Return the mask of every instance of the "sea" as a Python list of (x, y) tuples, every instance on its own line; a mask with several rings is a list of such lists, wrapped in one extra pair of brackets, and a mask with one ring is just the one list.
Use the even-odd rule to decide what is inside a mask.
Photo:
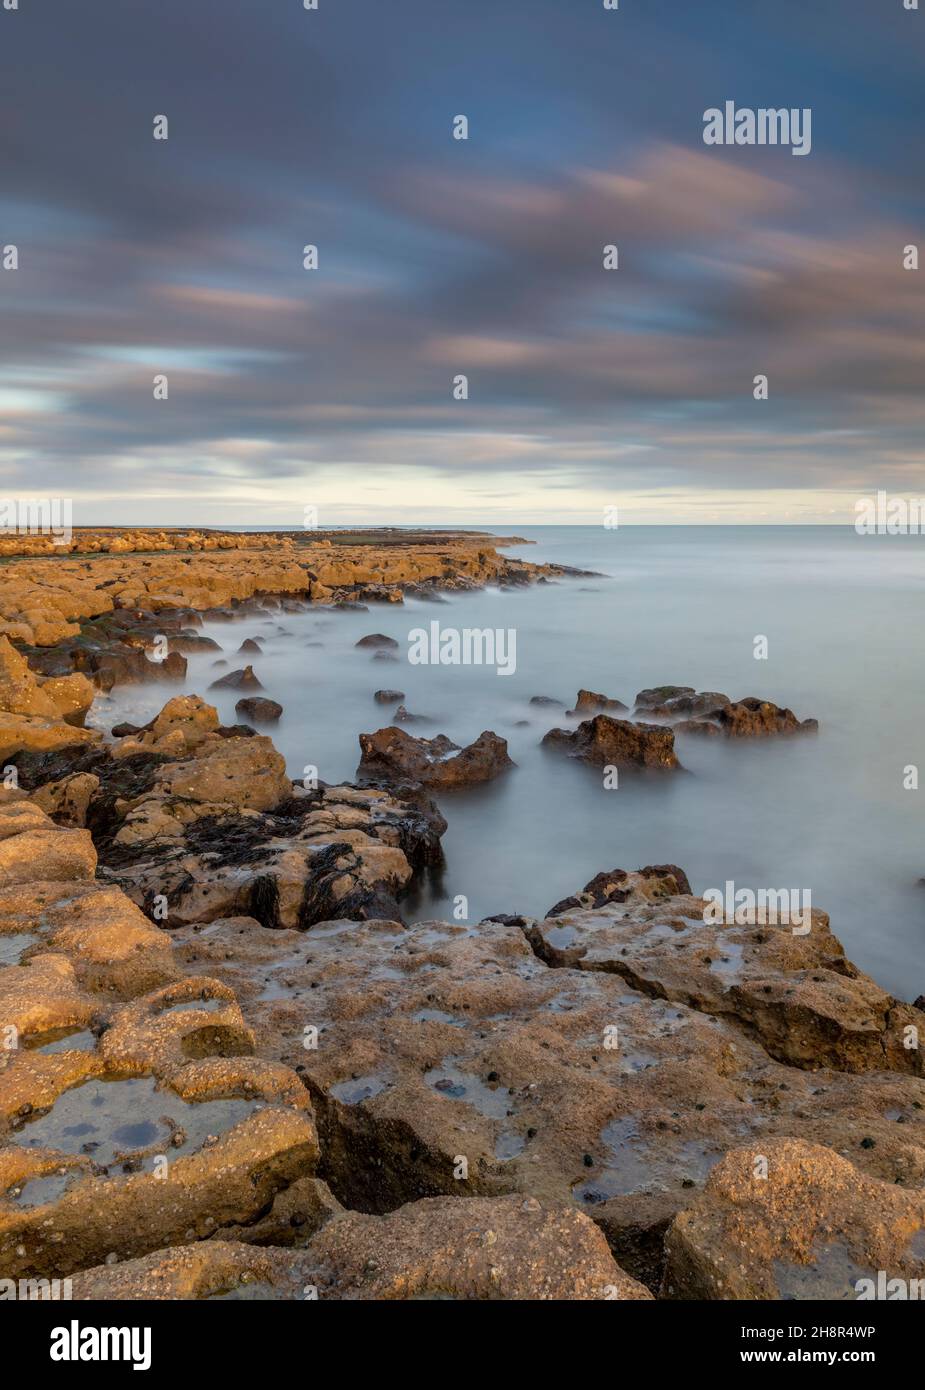
[[(498, 912), (539, 916), (601, 871), (670, 862), (685, 869), (694, 889), (791, 890), (826, 911), (852, 959), (887, 989), (910, 1000), (925, 992), (925, 725), (921, 708), (925, 671), (917, 633), (925, 612), (925, 536), (858, 535), (852, 527), (674, 527), (530, 526), (481, 529), (525, 538), (504, 553), (592, 572), (539, 585), (452, 594), (439, 604), (413, 599), (360, 612), (315, 609), (203, 626), (224, 650), (191, 656), (184, 691), (206, 696), (232, 724), (237, 692), (208, 689), (215, 678), (251, 660), (267, 695), (283, 704), (284, 715), (269, 731), (295, 779), (314, 767), (325, 783), (353, 780), (359, 757), (358, 735), (386, 726), (392, 713), (372, 698), (379, 687), (402, 690), (408, 710), (422, 719), (406, 731), (430, 737), (441, 732), (462, 745), (489, 729), (506, 739), (515, 767), (486, 785), (437, 794), (447, 825), (444, 869), (424, 879), (404, 905), (406, 921), (440, 918), (475, 921)], [(549, 728), (576, 726), (565, 714), (583, 687), (632, 704), (639, 689), (666, 684), (768, 699), (820, 722), (818, 735), (750, 741), (677, 736), (682, 773), (606, 779), (601, 771), (540, 746)], [(488, 665), (413, 664), (414, 630), (491, 629), (507, 640), (507, 675)], [(159, 685), (120, 688), (96, 701), (92, 721), (104, 728), (122, 719), (146, 720), (178, 689)], [(372, 632), (397, 640), (396, 660), (378, 660), (355, 643)], [(263, 639), (260, 657), (238, 657), (237, 648), (248, 635)], [(530, 705), (533, 695), (560, 700), (563, 707)]]

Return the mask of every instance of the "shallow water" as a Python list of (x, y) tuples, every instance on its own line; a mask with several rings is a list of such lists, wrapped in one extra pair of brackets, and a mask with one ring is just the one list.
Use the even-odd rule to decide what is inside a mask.
[[(386, 725), (393, 710), (373, 701), (376, 688), (402, 689), (408, 709), (433, 721), (408, 727), (415, 734), (445, 733), (462, 744), (488, 728), (507, 738), (516, 769), (486, 786), (438, 796), (450, 826), (444, 840), (448, 868), (406, 905), (409, 919), (452, 917), (456, 895), (466, 896), (469, 922), (499, 912), (543, 913), (601, 870), (673, 861), (686, 870), (697, 892), (733, 880), (738, 887), (807, 889), (859, 965), (903, 998), (925, 992), (925, 902), (922, 792), (903, 789), (904, 767), (925, 762), (925, 735), (918, 706), (924, 668), (916, 632), (925, 596), (925, 537), (858, 537), (851, 528), (563, 528), (520, 528), (539, 543), (508, 552), (603, 572), (603, 577), (453, 596), (445, 603), (371, 607), (368, 613), (319, 611), (205, 625), (225, 651), (191, 656), (185, 689), (209, 696), (227, 722), (234, 722), (235, 691), (206, 692), (209, 681), (251, 660), (269, 696), (284, 704), (282, 721), (268, 729), (296, 778), (311, 764), (327, 782), (353, 779), (359, 754), (357, 735)], [(818, 737), (734, 743), (678, 737), (678, 752), (689, 773), (639, 780), (624, 777), (618, 790), (605, 790), (600, 772), (539, 748), (543, 733), (564, 721), (557, 710), (529, 705), (531, 695), (555, 696), (569, 709), (580, 686), (631, 702), (639, 688), (666, 683), (768, 698), (821, 721)], [(436, 620), (446, 627), (516, 629), (516, 672), (507, 677), (477, 666), (412, 666), (407, 662), (408, 632)], [(166, 687), (124, 688), (100, 704), (99, 723), (151, 716), (164, 703)], [(353, 644), (372, 631), (399, 640), (398, 661), (380, 661)], [(261, 657), (234, 655), (247, 635), (265, 638)], [(768, 638), (768, 660), (754, 660), (755, 637)]]
[(13, 1134), (13, 1142), (26, 1148), (47, 1148), (71, 1154), (87, 1154), (103, 1166), (159, 1143), (175, 1157), (197, 1150), (211, 1134), (220, 1135), (259, 1109), (259, 1102), (241, 1099), (224, 1099), (189, 1103), (170, 1090), (160, 1089), (152, 1078), (129, 1078), (120, 1080), (90, 1079), (60, 1095), (50, 1110), (31, 1119)]

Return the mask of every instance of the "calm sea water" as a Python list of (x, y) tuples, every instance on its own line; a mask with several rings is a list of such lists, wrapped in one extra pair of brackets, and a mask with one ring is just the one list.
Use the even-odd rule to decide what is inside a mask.
[[(470, 921), (499, 912), (541, 913), (601, 870), (669, 861), (685, 868), (697, 892), (732, 879), (737, 887), (809, 889), (858, 964), (902, 998), (925, 993), (925, 836), (925, 733), (922, 716), (923, 661), (918, 630), (925, 602), (925, 537), (858, 537), (852, 528), (653, 528), (540, 527), (515, 529), (536, 543), (508, 552), (600, 571), (600, 576), (506, 592), (487, 590), (432, 604), (372, 607), (368, 613), (318, 612), (205, 627), (221, 645), (230, 670), (250, 659), (233, 655), (245, 636), (265, 638), (265, 653), (253, 662), (267, 693), (286, 707), (273, 736), (295, 778), (312, 763), (325, 781), (351, 780), (357, 767), (359, 732), (379, 729), (390, 715), (372, 699), (380, 686), (404, 690), (408, 709), (433, 721), (408, 731), (468, 742), (486, 728), (506, 737), (517, 769), (484, 787), (439, 795), (449, 826), (444, 842), (448, 867), (407, 905), (410, 918), (450, 916), (456, 895), (466, 895)], [(570, 708), (580, 686), (631, 702), (639, 688), (668, 683), (768, 698), (821, 721), (818, 737), (748, 743), (678, 737), (678, 753), (689, 774), (642, 780), (623, 778), (619, 790), (605, 790), (600, 772), (540, 749), (546, 729), (568, 721), (528, 703), (532, 695), (556, 696)], [(443, 627), (516, 628), (517, 671), (508, 678), (479, 667), (410, 666), (406, 658), (409, 630), (437, 618)], [(163, 688), (122, 689), (98, 703), (96, 723), (151, 716), (166, 698)], [(401, 643), (398, 662), (375, 661), (353, 643), (374, 630), (393, 636)], [(190, 657), (186, 690), (206, 695), (219, 653)], [(234, 722), (234, 692), (209, 692), (225, 721)], [(904, 767), (922, 766), (923, 790), (904, 790)], [(768, 660), (754, 659), (754, 638), (767, 637)]]

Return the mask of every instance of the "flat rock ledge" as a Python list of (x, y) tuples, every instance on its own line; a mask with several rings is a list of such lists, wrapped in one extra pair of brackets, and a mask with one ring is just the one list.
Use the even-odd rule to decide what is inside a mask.
[(106, 680), (156, 678), (157, 669), (144, 653), (156, 633), (174, 637), (173, 653), (180, 655), (201, 615), (234, 617), (261, 610), (261, 606), (401, 602), (406, 591), (425, 598), (445, 590), (464, 591), (495, 583), (509, 588), (582, 572), (563, 566), (533, 563), (500, 555), (498, 548), (519, 540), (471, 532), (246, 534), (74, 532), (85, 558), (70, 558), (44, 536), (0, 538), (0, 554), (21, 556), (4, 564), (0, 600), (0, 631), (40, 660), (42, 649), (56, 648), (51, 658), (70, 669), (72, 660), (84, 661), (107, 689)]
[[(346, 1207), (378, 1217), (426, 1197), (518, 1195), (582, 1210), (600, 1226), (620, 1267), (654, 1292), (662, 1289), (668, 1228), (696, 1200), (710, 1174), (734, 1148), (765, 1155), (771, 1142), (796, 1139), (821, 1147), (887, 1189), (916, 1190), (925, 1183), (925, 1094), (920, 1051), (907, 1045), (925, 1026), (925, 1014), (888, 996), (851, 965), (821, 912), (805, 937), (777, 927), (731, 928), (704, 924), (681, 869), (652, 865), (640, 873), (612, 870), (588, 886), (603, 906), (568, 910), (548, 919), (510, 918), (471, 924), (331, 921), (304, 933), (270, 933), (248, 918), (222, 920), (174, 933), (177, 953), (190, 971), (212, 973), (232, 986), (255, 1033), (259, 1054), (296, 1069), (311, 1093), (322, 1151), (319, 1173)], [(306, 1021), (318, 1029), (316, 1049), (301, 1046)]]
[[(168, 1245), (208, 1239), (227, 1229), (238, 1239), (257, 1240), (280, 1224), (278, 1204), (316, 1230), (336, 1204), (314, 1177), (319, 1150), (310, 1101), (296, 1073), (277, 1063), (259, 1058), (233, 991), (217, 979), (183, 975), (167, 938), (122, 893), (94, 879), (95, 858), (87, 833), (25, 823), (22, 805), (0, 806), (0, 835), (10, 863), (20, 854), (43, 879), (6, 872), (0, 879), (0, 1009), (6, 1046), (0, 1054), (0, 1278), (64, 1278), (93, 1265), (143, 1256)], [(49, 847), (54, 838), (82, 848), (80, 859)]]

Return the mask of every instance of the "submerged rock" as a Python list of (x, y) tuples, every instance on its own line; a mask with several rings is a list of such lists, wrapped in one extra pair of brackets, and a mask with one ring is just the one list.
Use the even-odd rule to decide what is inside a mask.
[[(644, 712), (646, 718), (674, 723), (681, 720), (690, 720), (713, 713), (731, 703), (727, 696), (718, 692), (698, 692), (685, 688), (679, 693), (658, 700), (660, 690), (641, 691), (636, 698), (636, 710)], [(680, 689), (672, 686), (660, 689)]]
[(254, 672), (253, 667), (249, 665), (244, 668), (232, 671), (212, 682), (209, 689), (220, 689), (229, 688), (233, 689), (256, 690), (264, 688)]
[(235, 712), (258, 723), (277, 723), (283, 712), (283, 706), (277, 702), (267, 698), (257, 697), (247, 697), (236, 701)]
[(470, 785), (490, 780), (514, 765), (507, 752), (507, 741), (490, 731), (485, 731), (467, 747), (461, 748), (443, 734), (432, 739), (416, 738), (395, 727), (389, 727), (372, 734), (360, 734), (361, 758), (357, 774), (361, 779), (394, 781), (404, 779), (427, 786), (449, 787)]
[(393, 724), (416, 723), (428, 723), (427, 717), (415, 714), (409, 711), (404, 704), (399, 704), (395, 710), (393, 716)]
[(598, 713), (629, 713), (628, 708), (623, 702), (582, 688), (578, 693), (575, 706), (572, 710), (566, 712), (571, 716), (592, 715)]
[(388, 650), (398, 649), (399, 644), (395, 638), (379, 633), (366, 635), (355, 643), (355, 647), (363, 649)]
[(565, 752), (569, 756), (599, 766), (612, 765), (619, 768), (637, 768), (668, 770), (680, 767), (674, 748), (674, 736), (671, 730), (658, 725), (633, 723), (614, 719), (606, 715), (599, 715), (580, 724), (577, 730), (552, 729), (543, 737), (543, 745)]
[(713, 716), (727, 737), (763, 737), (783, 734), (804, 733), (814, 733), (818, 731), (818, 720), (810, 718), (800, 721), (792, 710), (753, 697), (749, 697), (717, 710)]
[(814, 719), (799, 720), (790, 709), (751, 697), (734, 702), (719, 692), (697, 692), (691, 687), (664, 686), (640, 691), (636, 697), (635, 714), (671, 724), (676, 732), (710, 736), (719, 734), (735, 738), (764, 737), (818, 731), (818, 721)]

